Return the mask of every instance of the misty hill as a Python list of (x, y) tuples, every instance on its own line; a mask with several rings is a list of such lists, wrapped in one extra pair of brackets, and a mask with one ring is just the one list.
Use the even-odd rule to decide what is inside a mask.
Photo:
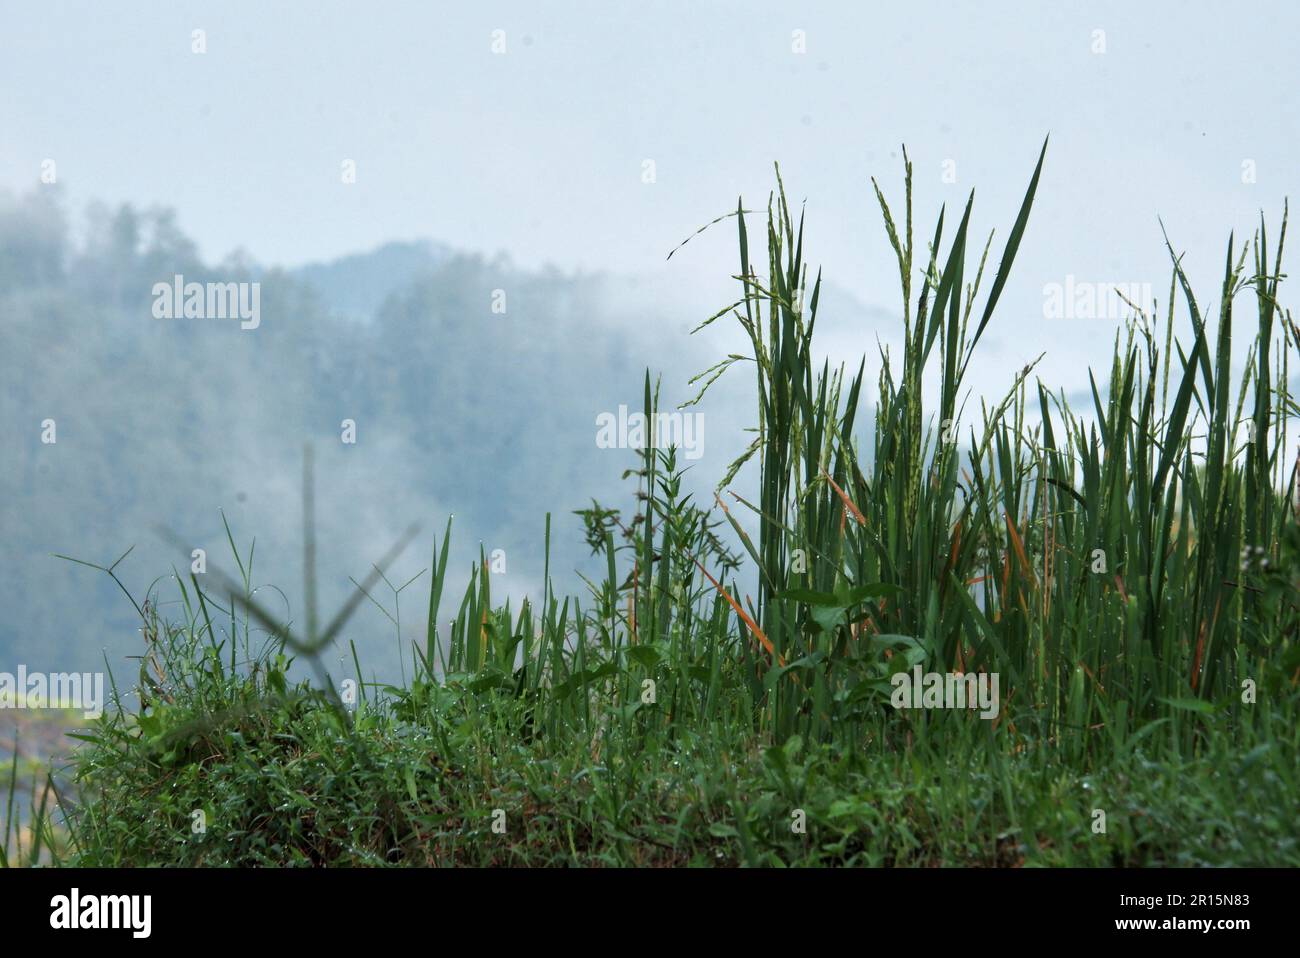
[(370, 320), (390, 294), (431, 273), (454, 255), (447, 247), (429, 241), (390, 242), (371, 252), (354, 254), (323, 263), (314, 263), (290, 271), (290, 275), (315, 291), (324, 303), (339, 314), (360, 320)]
[[(44, 193), (0, 200), (0, 398), (6, 454), (0, 467), (0, 522), (7, 572), (0, 580), (0, 662), (25, 662), (31, 669), (102, 669), (104, 655), (130, 679), (140, 640), (133, 609), (106, 575), (50, 557), (54, 552), (105, 565), (136, 546), (117, 571), (137, 598), (174, 567), (188, 576), (189, 553), (167, 545), (155, 530), (161, 525), (224, 569), (234, 571), (220, 519), (223, 511), (244, 551), (256, 539), (252, 583), (280, 588), (260, 594), (300, 622), (301, 472), (304, 443), (315, 448), (322, 603), (338, 604), (410, 522), (421, 521), (424, 532), (391, 573), (400, 584), (428, 565), (433, 535), (455, 513), (448, 597), (456, 595), (481, 547), (506, 551), (506, 573), (493, 578), (494, 595), (535, 593), (542, 579), (544, 514), (553, 513), (552, 572), (558, 588), (583, 591), (571, 569), (590, 566), (576, 510), (598, 501), (626, 509), (635, 489), (621, 474), (636, 463), (631, 451), (596, 447), (596, 416), (641, 406), (644, 369), (663, 372), (665, 410), (695, 394), (687, 379), (741, 345), (733, 328), (687, 334), (717, 304), (708, 295), (683, 289), (677, 272), (631, 277), (520, 270), (506, 258), (462, 254), (432, 243), (391, 243), (376, 250), (289, 271), (261, 266), (242, 252), (206, 265), (170, 210), (91, 209), (79, 243), (58, 200)], [(750, 371), (740, 366), (704, 402), (704, 455), (691, 465), (687, 483), (705, 502), (752, 426)], [(260, 283), (260, 325), (244, 330), (237, 319), (154, 318), (154, 285), (178, 274), (187, 282)], [(377, 609), (366, 608), (348, 630), (368, 668), (395, 670), (393, 628)], [(402, 594), (402, 624), (422, 637), (427, 579)], [(870, 316), (847, 297), (830, 290), (824, 311)], [(342, 442), (344, 420), (355, 422), (356, 443)], [(55, 422), (54, 444), (41, 442), (46, 420)]]

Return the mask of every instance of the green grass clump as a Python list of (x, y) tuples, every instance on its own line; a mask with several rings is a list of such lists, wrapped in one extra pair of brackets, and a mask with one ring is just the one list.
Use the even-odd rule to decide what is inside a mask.
[[(140, 607), (147, 645), (135, 691), (98, 721), (73, 759), (74, 789), (61, 803), (69, 833), (62, 859), (88, 865), (580, 864), (587, 865), (1296, 865), (1300, 543), (1285, 427), (1297, 408), (1289, 387), (1289, 356), (1300, 333), (1278, 301), (1286, 217), (1272, 255), (1264, 223), (1244, 250), (1230, 240), (1213, 316), (1202, 306), (1174, 251), (1167, 309), (1136, 303), (1086, 417), (1023, 368), (1001, 401), (969, 411), (965, 374), (993, 314), (1027, 227), (1043, 154), (997, 264), (969, 256), (970, 201), (949, 239), (943, 212), (924, 251), (914, 245), (910, 162), (901, 219), (876, 189), (902, 282), (905, 349), (897, 364), (881, 354), (868, 436), (858, 435), (867, 378), (812, 363), (821, 278), (806, 275), (802, 220), (795, 224), (782, 186), (767, 205), (764, 272), (751, 257), (747, 210), (737, 207), (740, 295), (707, 321), (736, 320), (748, 346), (701, 375), (705, 389), (733, 366), (753, 368), (758, 403), (753, 444), (722, 478), (714, 505), (685, 495), (675, 448), (639, 451), (633, 515), (596, 504), (583, 511), (587, 540), (606, 568), (585, 596), (556, 596), (549, 577), (550, 517), (544, 594), (537, 604), (494, 601), (482, 555), (448, 629), (440, 615), (451, 528), (433, 548), (425, 641), (409, 650), (411, 673), (398, 687), (328, 675), (320, 659), (405, 543), (398, 543), (330, 623), (317, 624), (310, 472), (306, 483), (306, 635), (277, 620), (253, 599), (251, 560), (235, 552), (240, 578), (181, 582), (182, 621), (160, 622), (154, 595)], [(926, 671), (1000, 676), (999, 714), (892, 708), (892, 677), (919, 665)], [(1246, 305), (1256, 327), (1243, 369), (1234, 379), (1234, 330)], [(744, 468), (757, 468), (756, 503), (728, 488)], [(316, 669), (313, 681), (289, 678), (294, 657)], [(647, 417), (660, 407), (648, 373), (642, 390)]]

